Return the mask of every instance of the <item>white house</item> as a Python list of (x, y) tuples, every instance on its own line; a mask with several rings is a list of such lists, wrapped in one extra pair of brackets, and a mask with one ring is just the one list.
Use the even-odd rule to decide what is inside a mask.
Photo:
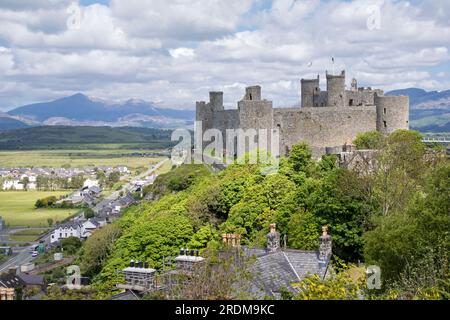
[(69, 223), (58, 226), (52, 233), (50, 237), (50, 242), (53, 243), (69, 237), (76, 237), (80, 239), (81, 239), (83, 234), (82, 225), (77, 223)]
[(83, 222), (79, 221), (65, 224), (57, 227), (52, 233), (50, 239), (51, 243), (53, 243), (69, 237), (76, 237), (80, 239), (84, 239), (90, 236), (97, 229), (101, 228), (106, 224), (106, 220), (89, 219)]
[(2, 185), (3, 190), (24, 190), (24, 185), (19, 181), (21, 180), (5, 180), (3, 183), (3, 187)]
[(37, 188), (37, 184), (35, 182), (31, 182), (27, 184), (27, 189), (30, 190), (35, 190)]
[(119, 166), (118, 165), (117, 170), (119, 173), (123, 173), (124, 174), (129, 173), (129, 169), (125, 166)]
[(87, 179), (84, 181), (83, 188), (88, 187), (86, 188), (91, 188), (95, 186), (98, 187), (99, 187), (99, 183), (98, 180), (88, 179)]

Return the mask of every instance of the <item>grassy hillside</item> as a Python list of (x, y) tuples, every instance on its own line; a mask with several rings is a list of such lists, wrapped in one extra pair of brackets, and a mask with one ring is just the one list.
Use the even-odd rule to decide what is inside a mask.
[(110, 127), (70, 126), (43, 126), (39, 127), (20, 129), (4, 132), (0, 132), (0, 149), (6, 150), (29, 149), (63, 149), (69, 147), (72, 149), (81, 144), (138, 144), (143, 147), (152, 149), (165, 148), (171, 145), (170, 139), (171, 135), (171, 131), (158, 129), (125, 127), (115, 128)]
[(3, 131), (16, 129), (29, 127), (28, 126), (28, 125), (18, 120), (12, 118), (6, 117), (2, 117), (0, 114), (0, 132)]

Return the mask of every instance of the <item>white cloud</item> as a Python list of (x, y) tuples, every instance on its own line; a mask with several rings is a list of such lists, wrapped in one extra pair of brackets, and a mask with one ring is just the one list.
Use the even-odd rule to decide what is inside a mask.
[(176, 59), (179, 58), (188, 57), (186, 58), (191, 58), (195, 56), (195, 53), (193, 49), (191, 48), (184, 48), (180, 47), (182, 48), (170, 49), (169, 48), (169, 52), (172, 57)]
[[(161, 102), (165, 106), (195, 107), (195, 100), (207, 100), (208, 90), (224, 90), (226, 105), (235, 106), (235, 100), (241, 99), (245, 85), (261, 84), (265, 98), (273, 99), (275, 105), (295, 105), (299, 100), (299, 78), (314, 77), (319, 73), (323, 76), (325, 70), (338, 70), (346, 68), (349, 80), (356, 75), (361, 85), (391, 89), (416, 86), (435, 90), (448, 89), (450, 75), (445, 68), (449, 63), (450, 38), (449, 1), (361, 0), (346, 1), (330, 0), (277, 0), (268, 8), (263, 0), (195, 1), (179, 0), (112, 0), (109, 6), (97, 4), (82, 7), (79, 29), (67, 29), (68, 5), (73, 1), (59, 0), (3, 0), (0, 4), (0, 72), (2, 76), (0, 87), (0, 108), (11, 107), (23, 103), (48, 99), (79, 91), (105, 98), (122, 99), (134, 97)], [(373, 5), (380, 6), (380, 28), (371, 30), (367, 26)], [(335, 57), (334, 67), (330, 57)]]

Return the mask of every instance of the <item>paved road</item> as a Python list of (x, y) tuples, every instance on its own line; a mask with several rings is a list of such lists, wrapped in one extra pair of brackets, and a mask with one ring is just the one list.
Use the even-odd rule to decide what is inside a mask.
[[(30, 250), (39, 244), (36, 242), (29, 245), (31, 246), (17, 248), (13, 248), (14, 254), (9, 260), (0, 265), (0, 273), (7, 271), (9, 268), (18, 267), (23, 264), (30, 262), (34, 259), (31, 255)], [(165, 159), (157, 164), (152, 168), (141, 174), (133, 178), (133, 180), (138, 180), (150, 175), (155, 171), (167, 161), (170, 159)], [(126, 192), (132, 187), (131, 182), (123, 186), (121, 190), (113, 192), (113, 193), (100, 203), (107, 201), (116, 200), (119, 196), (120, 191)], [(50, 236), (48, 233), (43, 239), (48, 244)], [(12, 232), (16, 232), (20, 229), (11, 230)]]
[(34, 259), (31, 255), (30, 251), (35, 245), (36, 247), (37, 243), (34, 244), (27, 247), (13, 248), (14, 254), (12, 258), (0, 265), (0, 273), (7, 272), (9, 268), (16, 268), (23, 264), (27, 263), (33, 260)]
[[(120, 192), (123, 192), (124, 194), (130, 190), (132, 186), (131, 182), (128, 183), (124, 185), (123, 185), (121, 189), (117, 191), (115, 191), (99, 203), (98, 203), (93, 211), (98, 210), (102, 208), (109, 203), (118, 199), (119, 197)], [(169, 159), (164, 159), (155, 165), (150, 169), (139, 175), (134, 177), (132, 180), (139, 180), (146, 177), (150, 175), (154, 172), (165, 163), (165, 162), (171, 160)]]

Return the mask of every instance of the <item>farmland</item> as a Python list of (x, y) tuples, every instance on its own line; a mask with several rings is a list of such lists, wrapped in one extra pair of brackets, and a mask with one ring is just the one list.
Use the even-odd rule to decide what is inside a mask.
[(51, 208), (41, 209), (35, 209), (34, 205), (37, 199), (52, 196), (58, 197), (69, 193), (68, 191), (62, 192), (44, 192), (30, 191), (26, 192), (20, 191), (9, 191), (5, 192), (0, 192), (0, 214), (5, 220), (7, 225), (12, 227), (19, 226), (26, 226), (35, 227), (39, 226), (44, 227), (48, 226), (47, 219), (53, 219), (54, 222), (61, 221), (68, 218), (76, 213), (78, 209), (55, 209)]
[[(135, 154), (141, 152), (134, 149), (116, 149), (114, 145), (112, 149), (100, 149), (66, 150), (39, 150), (17, 151), (0, 151), (0, 167), (59, 167), (66, 166), (75, 167), (98, 166), (114, 166), (125, 165), (132, 169), (143, 167), (147, 167), (161, 161), (163, 157), (155, 156), (140, 156)], [(147, 154), (151, 151), (148, 151), (144, 154)]]

